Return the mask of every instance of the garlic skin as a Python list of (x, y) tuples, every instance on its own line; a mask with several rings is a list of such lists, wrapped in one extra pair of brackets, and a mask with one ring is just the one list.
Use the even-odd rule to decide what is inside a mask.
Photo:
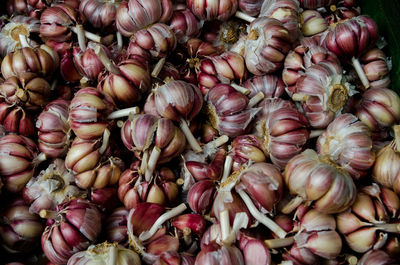
[(290, 96), (294, 93), (296, 83), (299, 78), (304, 75), (306, 70), (313, 65), (317, 64), (322, 61), (327, 60), (340, 64), (340, 62), (336, 55), (325, 48), (320, 46), (317, 41), (313, 38), (304, 38), (300, 40), (300, 45), (291, 50), (286, 57), (284, 63), (284, 68), (282, 74), (282, 78), (284, 82), (287, 86), (286, 91)]
[(218, 20), (225, 21), (229, 19), (237, 10), (238, 6), (237, 0), (207, 0), (203, 1), (199, 0), (187, 0), (186, 2), (188, 7), (200, 20), (204, 20), (208, 21), (213, 20)]
[(47, 221), (47, 225), (41, 239), (42, 248), (44, 253), (49, 260), (50, 261), (57, 264), (66, 264), (69, 258), (74, 254), (85, 249), (97, 239), (101, 231), (101, 213), (95, 205), (83, 199), (75, 199), (57, 206), (56, 212), (44, 210), (40, 212), (41, 218), (49, 218)]
[(356, 112), (355, 113), (359, 119), (369, 127), (373, 133), (375, 137), (379, 137), (379, 135), (385, 135), (389, 131), (390, 127), (400, 122), (400, 98), (398, 94), (392, 90), (387, 88), (372, 88), (364, 92), (360, 101), (356, 108)]
[(289, 189), (290, 193), (298, 196), (304, 201), (313, 202), (313, 207), (317, 210), (323, 213), (332, 214), (341, 212), (349, 208), (353, 203), (356, 197), (356, 188), (354, 183), (349, 174), (338, 166), (322, 156), (319, 156), (314, 150), (308, 149), (300, 154), (292, 158), (285, 167), (284, 175), (284, 179)]
[(78, 265), (91, 264), (106, 265), (110, 264), (117, 265), (141, 265), (141, 261), (138, 254), (132, 250), (123, 247), (115, 243), (102, 242), (104, 243), (96, 245), (91, 246), (85, 251), (78, 252), (69, 258), (67, 265)]
[(316, 9), (322, 7), (329, 6), (336, 3), (339, 0), (299, 0), (300, 5), (302, 8), (311, 9)]
[(388, 265), (395, 264), (395, 260), (389, 257), (389, 255), (385, 252), (381, 250), (370, 250), (363, 255), (357, 264), (362, 265)]
[(69, 108), (70, 102), (66, 100), (62, 99), (56, 99), (45, 106), (44, 110), (38, 115), (36, 123), (36, 127), (38, 130), (38, 149), (48, 156), (54, 158), (61, 157), (65, 155), (69, 147), (71, 139), (71, 132), (70, 125), (68, 121), (69, 112)]
[(356, 180), (363, 178), (367, 175), (367, 171), (374, 165), (375, 159), (375, 154), (372, 149), (373, 145), (369, 128), (356, 117), (352, 114), (347, 113), (337, 117), (336, 119), (329, 124), (325, 132), (317, 139), (317, 150), (320, 155), (328, 156), (330, 160), (338, 164), (352, 176)]
[(99, 29), (103, 29), (108, 27), (115, 23), (115, 21), (118, 5), (118, 0), (117, 3), (107, 1), (95, 0), (81, 0), (79, 6), (79, 10), (85, 17), (89, 21), (92, 26)]
[(302, 108), (312, 127), (320, 129), (326, 128), (337, 116), (341, 114), (347, 103), (353, 95), (357, 93), (353, 86), (347, 82), (340, 64), (324, 60), (310, 67), (306, 70), (305, 75), (299, 78), (296, 83), (295, 93), (291, 96), (293, 100), (302, 102)]
[(43, 231), (43, 225), (38, 215), (35, 214), (29, 211), (29, 206), (21, 199), (16, 199), (7, 203), (1, 212), (0, 230), (1, 246), (9, 253), (19, 253), (23, 254), (33, 251)]
[(257, 105), (262, 109), (257, 114), (255, 125), (253, 131), (256, 136), (262, 138), (262, 148), (274, 165), (281, 169), (283, 169), (291, 158), (303, 151), (309, 139), (310, 132), (308, 131), (309, 123), (307, 119), (297, 108), (292, 102), (278, 98), (266, 98)]
[(291, 41), (289, 32), (279, 20), (273, 18), (259, 17), (252, 22), (248, 28), (248, 35), (245, 41), (244, 55), (247, 69), (252, 73), (256, 75), (261, 75), (273, 73), (280, 69), (287, 54), (291, 48)]
[(38, 214), (42, 210), (54, 210), (57, 206), (65, 201), (75, 198), (84, 197), (84, 192), (74, 185), (74, 175), (65, 169), (64, 160), (56, 159), (46, 170), (42, 170), (39, 175), (28, 182), (22, 192), (24, 200), (26, 203), (30, 204), (29, 211)]
[(210, 56), (209, 58), (206, 58), (201, 61), (199, 67), (200, 70), (197, 76), (198, 83), (202, 93), (204, 96), (211, 88), (220, 83), (225, 84), (229, 84), (233, 82), (240, 85), (243, 81), (247, 79), (247, 71), (244, 58), (239, 54), (230, 50), (219, 55)]
[(6, 190), (15, 193), (22, 191), (28, 181), (33, 177), (36, 166), (46, 158), (44, 154), (38, 155), (36, 144), (30, 139), (26, 137), (12, 134), (8, 134), (0, 139), (0, 152), (1, 156), (0, 163), (0, 174)]
[(381, 187), (374, 183), (363, 188), (358, 193), (355, 202), (348, 211), (338, 214), (336, 218), (339, 232), (343, 234), (349, 247), (357, 253), (364, 253), (372, 249), (382, 249), (392, 257), (398, 257), (398, 253), (400, 252), (400, 248), (398, 244), (400, 227), (399, 222), (400, 199), (398, 195), (388, 188)]
[(390, 87), (391, 81), (389, 76), (390, 68), (391, 70), (391, 65), (389, 61), (390, 60), (381, 49), (373, 48), (367, 52), (360, 57), (360, 61), (363, 65), (363, 69), (365, 73), (367, 78), (370, 82), (371, 88), (386, 88)]
[(178, 42), (181, 43), (187, 43), (189, 39), (198, 37), (200, 35), (203, 22), (196, 18), (194, 14), (185, 6), (184, 8), (179, 8), (175, 9), (169, 22), (169, 26), (174, 32)]
[(157, 22), (165, 23), (171, 18), (173, 10), (173, 6), (171, 0), (151, 0), (144, 2), (137, 0), (130, 0), (127, 2), (125, 1), (121, 2), (118, 8), (116, 16), (116, 25), (119, 32), (124, 36), (129, 37), (139, 30)]
[(256, 17), (259, 15), (263, 1), (264, 0), (238, 0), (238, 6), (241, 11), (250, 16)]
[[(40, 27), (40, 21), (36, 18), (24, 16), (20, 15), (15, 16), (6, 24), (2, 28), (0, 32), (0, 53), (3, 58), (8, 54), (15, 51), (19, 48), (21, 48), (21, 45), (19, 36), (20, 34), (25, 36), (28, 38), (31, 34), (35, 34), (39, 33)], [(34, 46), (37, 44), (33, 41), (29, 39), (29, 45)]]
[(301, 13), (300, 17), (301, 23), (301, 30), (304, 36), (308, 37), (311, 36), (319, 34), (323, 32), (328, 28), (328, 24), (327, 22), (318, 11), (314, 10), (305, 10), (305, 11)]
[(400, 155), (398, 152), (394, 142), (393, 142), (381, 149), (377, 152), (375, 165), (373, 167), (373, 171), (372, 175), (374, 180), (378, 183), (386, 187), (391, 188), (398, 194), (400, 194)]
[(12, 133), (16, 133), (23, 136), (29, 137), (34, 136), (36, 132), (34, 122), (32, 116), (21, 107), (13, 104), (12, 105), (6, 102), (0, 102), (0, 123), (6, 131)]
[(243, 87), (250, 90), (249, 96), (250, 98), (254, 96), (259, 92), (263, 92), (265, 98), (279, 98), (284, 93), (285, 89), (285, 85), (282, 79), (279, 75), (264, 75), (260, 76), (255, 76), (246, 80), (243, 84)]
[(299, 38), (300, 34), (299, 22), (301, 18), (300, 17), (300, 9), (298, 1), (294, 0), (271, 0), (267, 1), (264, 1), (261, 7), (259, 18), (263, 16), (276, 19), (282, 23), (284, 27), (288, 30), (289, 34), (290, 41), (293, 42)]

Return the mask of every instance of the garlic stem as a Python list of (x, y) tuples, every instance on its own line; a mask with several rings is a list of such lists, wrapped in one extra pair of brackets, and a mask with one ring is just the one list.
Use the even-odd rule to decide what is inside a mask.
[(123, 41), (121, 33), (118, 30), (116, 34), (117, 38), (117, 49), (119, 53), (122, 50), (123, 46)]
[(160, 216), (155, 222), (150, 229), (150, 230), (142, 232), (139, 237), (139, 238), (142, 242), (146, 240), (151, 238), (158, 230), (162, 225), (163, 223), (172, 218), (178, 215), (187, 209), (187, 206), (183, 203), (181, 203), (181, 204), (174, 208), (173, 208)]
[(228, 136), (224, 135), (221, 136), (213, 140), (205, 145), (206, 148), (217, 148), (221, 146), (227, 142), (228, 142), (229, 138)]
[(159, 159), (161, 153), (161, 149), (159, 147), (155, 146), (152, 151), (150, 157), (148, 161), (148, 165), (145, 172), (145, 179), (146, 181), (150, 181), (156, 167), (158, 159)]
[(374, 224), (377, 229), (383, 231), (391, 233), (400, 233), (400, 223), (386, 224), (387, 223), (383, 224)]
[[(86, 38), (95, 42), (100, 43), (101, 43), (102, 39), (101, 36), (95, 34), (87, 31), (84, 31), (84, 34)], [(73, 32), (76, 34), (79, 34), (77, 33), (78, 31), (76, 27), (72, 27), (71, 30)]]
[(191, 236), (192, 232), (190, 228), (186, 227), (185, 227), (183, 231), (183, 238), (186, 245), (189, 246), (193, 243), (192, 237)]
[(39, 164), (47, 159), (47, 155), (44, 153), (39, 153), (41, 154), (37, 155), (33, 161), (33, 165), (35, 166), (39, 165)]
[(58, 215), (59, 214), (55, 211), (42, 209), (39, 213), (39, 215), (41, 218), (48, 219), (56, 219)]
[(295, 101), (299, 101), (303, 102), (307, 100), (309, 96), (305, 94), (301, 93), (294, 93), (292, 96), (292, 100)]
[(280, 238), (284, 238), (285, 237), (287, 233), (278, 225), (271, 219), (269, 218), (265, 215), (260, 212), (255, 206), (250, 198), (246, 193), (244, 190), (239, 190), (238, 193), (246, 205), (248, 209), (254, 218), (263, 224), (273, 232)]
[(166, 59), (165, 57), (164, 57), (160, 59), (155, 66), (151, 74), (151, 76), (155, 78), (158, 77), (158, 76), (162, 69), (165, 63)]
[(148, 149), (144, 151), (141, 162), (140, 170), (140, 174), (144, 174), (146, 172), (148, 165), (149, 151)]
[(358, 258), (356, 256), (352, 255), (346, 255), (346, 256), (345, 260), (347, 261), (349, 265), (356, 265), (358, 262)]
[(105, 152), (108, 147), (109, 143), (109, 138), (111, 133), (109, 133), (111, 132), (107, 129), (106, 128), (103, 134), (102, 144), (100, 148), (99, 149), (99, 153), (102, 154)]
[(109, 252), (108, 250), (109, 258), (109, 263), (106, 263), (112, 265), (117, 265), (118, 255), (118, 251), (117, 247), (113, 244), (112, 243), (109, 247)]
[(77, 31), (78, 43), (80, 48), (82, 52), (86, 51), (86, 40), (84, 30), (82, 25), (77, 25), (76, 27)]
[(228, 244), (228, 242), (226, 242), (230, 234), (230, 227), (229, 212), (227, 209), (223, 209), (225, 210), (220, 211), (220, 218), (221, 236), (222, 242), (224, 242), (224, 244)]
[(234, 83), (232, 83), (231, 86), (237, 91), (245, 95), (251, 94), (249, 93), (252, 92), (248, 89), (238, 85)]
[(199, 144), (193, 135), (188, 126), (186, 121), (181, 117), (180, 118), (180, 127), (186, 138), (193, 151), (197, 153), (201, 153), (203, 151)]
[(394, 135), (395, 147), (397, 152), (400, 152), (400, 125), (394, 125), (393, 127)]
[(119, 110), (113, 112), (107, 116), (107, 119), (115, 119), (124, 117), (128, 116), (132, 113), (133, 114), (138, 114), (140, 111), (139, 107), (132, 107), (128, 108)]
[(21, 46), (21, 48), (27, 48), (25, 47), (31, 48), (31, 47), (28, 42), (27, 36), (22, 34), (19, 34), (19, 38)]
[(240, 11), (238, 11), (235, 13), (235, 17), (239, 18), (245, 21), (250, 23), (255, 20), (255, 18), (244, 13)]
[(97, 45), (94, 50), (96, 55), (97, 55), (100, 60), (107, 70), (113, 74), (117, 74), (120, 75), (121, 73), (117, 67), (115, 65), (110, 59), (105, 52), (101, 46)]
[(290, 237), (286, 238), (282, 238), (276, 239), (265, 240), (264, 242), (267, 246), (268, 248), (272, 249), (286, 247), (291, 245), (295, 242), (294, 237)]
[(285, 214), (289, 214), (299, 206), (304, 200), (302, 197), (298, 196), (294, 197), (289, 203), (284, 206), (282, 210), (281, 208), (281, 212)]
[(321, 135), (326, 131), (324, 130), (311, 130), (310, 133), (309, 137), (310, 139), (313, 138), (319, 137)]
[(89, 79), (86, 77), (82, 77), (80, 80), (81, 89), (82, 88), (84, 88), (89, 86)]
[(260, 92), (258, 93), (250, 99), (249, 103), (248, 104), (248, 108), (251, 108), (257, 105), (260, 101), (264, 99), (264, 93), (262, 92)]
[(224, 183), (226, 181), (230, 174), (233, 163), (233, 159), (230, 155), (226, 156), (224, 164), (223, 175), (221, 179), (221, 183)]
[(364, 87), (364, 90), (368, 89), (370, 86), (369, 80), (368, 80), (362, 67), (358, 59), (354, 57), (351, 59), (352, 63), (352, 64), (360, 79)]

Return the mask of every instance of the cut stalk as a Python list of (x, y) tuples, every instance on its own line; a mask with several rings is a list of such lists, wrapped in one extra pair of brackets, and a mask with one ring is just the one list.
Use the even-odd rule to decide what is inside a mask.
[(225, 159), (224, 166), (223, 175), (221, 179), (221, 183), (224, 183), (226, 181), (230, 174), (233, 163), (233, 159), (232, 157), (228, 155)]
[(107, 116), (107, 119), (115, 119), (129, 116), (131, 114), (138, 114), (140, 111), (139, 107), (130, 107), (132, 108), (121, 109), (123, 110), (118, 110), (113, 112)]
[(53, 219), (53, 220), (57, 218), (58, 217), (58, 213), (55, 211), (42, 209), (39, 213), (39, 216), (44, 219)]
[(267, 246), (268, 248), (272, 249), (286, 247), (291, 245), (295, 243), (294, 237), (289, 237), (287, 238), (274, 239), (266, 240), (264, 242)]
[(370, 83), (365, 74), (364, 70), (363, 70), (361, 65), (358, 59), (354, 57), (351, 60), (354, 68), (357, 73), (358, 77), (360, 78), (361, 82), (362, 83), (365, 90), (369, 88), (370, 87)]
[(109, 138), (111, 133), (109, 133), (111, 132), (107, 129), (106, 128), (103, 134), (102, 144), (100, 148), (99, 149), (99, 153), (102, 154), (105, 152), (109, 145)]
[(230, 228), (229, 211), (226, 209), (225, 209), (220, 212), (220, 218), (221, 236), (222, 242), (226, 243), (228, 242), (226, 242), (230, 234)]
[(158, 76), (162, 69), (165, 63), (166, 59), (165, 57), (164, 57), (160, 59), (155, 66), (151, 74), (151, 76), (155, 78), (158, 77)]
[(294, 93), (292, 96), (292, 100), (295, 101), (299, 101), (303, 102), (307, 100), (309, 96), (305, 94), (299, 93)]
[(123, 41), (121, 33), (120, 33), (118, 30), (116, 34), (117, 36), (117, 50), (120, 52), (122, 50), (123, 46)]
[(107, 264), (113, 265), (117, 265), (118, 257), (118, 247), (117, 249), (116, 245), (112, 244), (109, 247), (109, 261), (111, 261)]
[(94, 50), (96, 54), (102, 63), (109, 72), (120, 75), (121, 73), (117, 67), (115, 65), (110, 59), (105, 52), (101, 46), (97, 45)]
[(238, 85), (234, 83), (232, 83), (231, 86), (237, 91), (245, 95), (247, 95), (251, 93), (252, 92), (248, 89)]
[(255, 18), (240, 11), (238, 11), (235, 13), (235, 17), (239, 18), (245, 21), (250, 23), (254, 21), (255, 19)]
[(293, 211), (302, 203), (303, 203), (304, 199), (302, 197), (298, 196), (297, 196), (291, 200), (288, 204), (283, 207), (283, 209), (281, 209), (281, 212), (285, 214), (289, 214)]
[(19, 38), (21, 46), (21, 48), (27, 48), (25, 47), (31, 48), (31, 47), (28, 42), (27, 36), (22, 34), (19, 34)]
[(144, 174), (146, 172), (148, 165), (149, 152), (148, 149), (144, 151), (141, 163), (140, 170), (140, 174)]
[(146, 181), (150, 181), (156, 167), (158, 159), (159, 159), (161, 153), (161, 149), (159, 147), (155, 146), (152, 151), (150, 157), (148, 161), (148, 165), (145, 172), (145, 179)]
[(394, 136), (395, 148), (397, 152), (400, 152), (400, 125), (395, 125), (393, 126)]
[(248, 104), (248, 108), (251, 108), (257, 105), (260, 101), (264, 99), (264, 93), (262, 92), (260, 92), (258, 93), (250, 99), (249, 103)]
[[(84, 34), (86, 38), (95, 42), (100, 43), (101, 43), (102, 39), (101, 36), (95, 34), (87, 31), (84, 31)], [(76, 34), (79, 34), (77, 33), (78, 31), (76, 27), (72, 27), (71, 30), (73, 32)]]
[(181, 117), (180, 118), (180, 127), (186, 138), (193, 151), (197, 153), (201, 153), (202, 152), (202, 148), (200, 146), (198, 142), (193, 135), (188, 126), (186, 121)]
[(150, 229), (150, 230), (142, 232), (139, 237), (139, 238), (142, 242), (148, 239), (149, 239), (157, 232), (164, 222), (180, 214), (187, 209), (187, 206), (183, 203), (172, 209), (168, 211), (160, 216), (155, 222)]
[(269, 218), (265, 215), (260, 212), (255, 206), (250, 198), (246, 193), (244, 190), (239, 190), (238, 193), (246, 205), (248, 209), (254, 218), (263, 224), (273, 232), (280, 238), (284, 238), (285, 237), (287, 233), (278, 225), (271, 219)]
[(324, 130), (311, 130), (309, 137), (310, 139), (313, 138), (319, 137), (321, 135), (326, 131)]
[(77, 35), (78, 41), (79, 46), (82, 52), (86, 51), (87, 46), (86, 45), (86, 40), (84, 30), (82, 25), (77, 25), (76, 27), (77, 31)]
[(394, 223), (392, 224), (374, 224), (377, 229), (383, 231), (390, 233), (400, 233), (400, 223)]

